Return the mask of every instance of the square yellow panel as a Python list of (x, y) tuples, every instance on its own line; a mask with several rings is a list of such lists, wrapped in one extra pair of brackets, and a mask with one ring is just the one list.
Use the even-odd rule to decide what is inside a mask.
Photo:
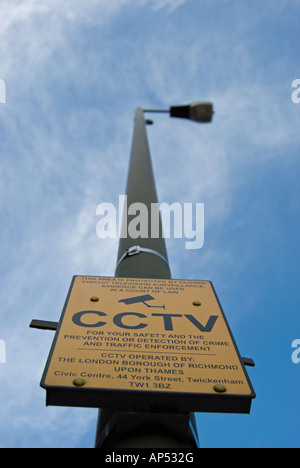
[(131, 410), (249, 412), (252, 399), (255, 395), (227, 322), (211, 283), (207, 281), (148, 279), (74, 276), (41, 383), (47, 391), (47, 404), (59, 405), (102, 407)]

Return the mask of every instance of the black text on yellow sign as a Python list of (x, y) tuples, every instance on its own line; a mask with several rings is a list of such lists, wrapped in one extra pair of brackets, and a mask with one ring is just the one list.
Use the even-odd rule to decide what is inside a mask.
[[(79, 406), (116, 407), (123, 402), (134, 411), (162, 404), (190, 411), (217, 411), (248, 412), (254, 393), (230, 330), (211, 283), (206, 281), (168, 280), (95, 277), (74, 277), (41, 383), (46, 390), (48, 404)], [(212, 404), (218, 396), (218, 406)]]

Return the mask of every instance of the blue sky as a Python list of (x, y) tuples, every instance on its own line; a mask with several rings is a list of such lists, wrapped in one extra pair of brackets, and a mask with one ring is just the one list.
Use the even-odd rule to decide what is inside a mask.
[(33, 318), (58, 321), (73, 274), (113, 276), (118, 244), (116, 239), (100, 240), (96, 234), (96, 207), (102, 202), (117, 203), (125, 188), (135, 107), (162, 108), (198, 100), (212, 100), (216, 111), (212, 125), (203, 126), (158, 115), (148, 133), (160, 202), (205, 203), (205, 244), (201, 250), (185, 250), (184, 239), (166, 240), (173, 278), (212, 280), (242, 355), (254, 358), (257, 368), (248, 370), (257, 394), (250, 416), (197, 414), (200, 442), (203, 447), (300, 447), (299, 404), (300, 365), (291, 363), (292, 341), (300, 338), (299, 263), (300, 203), (299, 129), (300, 105), (292, 102), (292, 81), (300, 79), (299, 28), (300, 5), (298, 0), (116, 0), (71, 0), (0, 0), (0, 78), (6, 82), (6, 104), (0, 104), (0, 176), (1, 314), (0, 337), (6, 344), (6, 364), (1, 364), (0, 447), (93, 447), (97, 410), (45, 407), (45, 394), (39, 383), (53, 337), (53, 333), (31, 330), (27, 327)]

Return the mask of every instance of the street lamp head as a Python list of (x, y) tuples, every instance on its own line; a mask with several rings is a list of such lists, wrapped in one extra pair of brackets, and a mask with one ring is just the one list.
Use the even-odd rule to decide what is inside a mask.
[(173, 117), (185, 118), (196, 122), (205, 123), (211, 123), (214, 111), (213, 110), (213, 104), (208, 102), (196, 102), (188, 105), (174, 106), (170, 107), (170, 116)]

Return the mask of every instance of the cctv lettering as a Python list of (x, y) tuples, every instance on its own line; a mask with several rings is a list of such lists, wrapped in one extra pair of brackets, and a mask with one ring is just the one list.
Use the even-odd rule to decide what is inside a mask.
[[(159, 318), (160, 323), (164, 326), (165, 331), (173, 331), (174, 322), (177, 325), (182, 327), (183, 320), (187, 321), (193, 324), (196, 328), (202, 332), (211, 332), (219, 316), (210, 316), (206, 324), (200, 323), (193, 315), (187, 314), (184, 315), (180, 314), (152, 313), (151, 317)], [(113, 318), (114, 325), (122, 329), (126, 329), (135, 330), (145, 328), (150, 324), (143, 320), (151, 318), (141, 313), (131, 312), (124, 312), (116, 314)], [(107, 317), (106, 313), (99, 311), (93, 311), (88, 310), (75, 313), (72, 318), (73, 323), (78, 326), (86, 328), (97, 328), (105, 326), (107, 322), (103, 321), (103, 317)], [(129, 325), (125, 320), (129, 317), (134, 317), (134, 324)], [(91, 315), (95, 316), (94, 317), (93, 323), (91, 323)], [(89, 318), (88, 322), (85, 320), (89, 314)], [(102, 320), (98, 320), (100, 316)]]

